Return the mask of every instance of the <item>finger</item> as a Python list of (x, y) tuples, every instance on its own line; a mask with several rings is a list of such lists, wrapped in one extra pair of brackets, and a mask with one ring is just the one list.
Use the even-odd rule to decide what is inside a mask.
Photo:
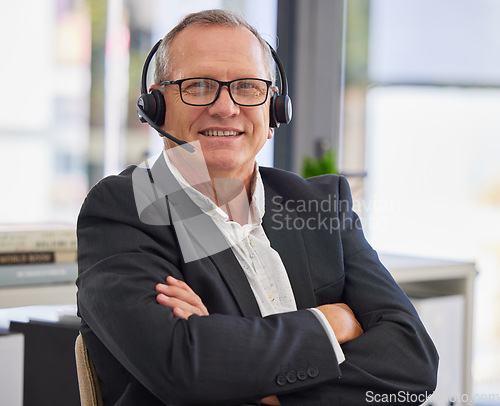
[(174, 304), (172, 301), (170, 297), (164, 294), (158, 294), (156, 297), (157, 303), (166, 307), (174, 308)]
[(182, 288), (175, 286), (169, 285), (160, 288), (162, 293), (170, 297), (174, 297), (178, 299), (186, 302), (194, 306), (201, 307), (205, 308), (201, 298), (197, 294), (193, 292), (189, 292)]
[(177, 298), (199, 308), (202, 312), (202, 315), (209, 315), (208, 311), (200, 297), (196, 293), (190, 289), (186, 290), (187, 285), (183, 281), (181, 286), (165, 285), (160, 288), (160, 292), (168, 296)]
[(157, 284), (155, 288), (156, 291), (170, 297), (176, 297), (180, 299), (184, 300), (192, 304), (198, 303), (198, 298), (201, 303), (201, 299), (193, 292), (189, 292), (184, 289), (175, 286), (164, 284)]
[(166, 280), (169, 285), (176, 286), (185, 290), (191, 293), (195, 293), (188, 284), (183, 281), (177, 279), (170, 275), (166, 278)]
[(160, 293), (167, 294), (167, 290), (168, 286), (169, 285), (163, 284), (158, 283), (155, 287), (155, 290)]
[(184, 316), (188, 317), (193, 314), (197, 315), (202, 316), (204, 315), (201, 309), (195, 306), (193, 306), (183, 301), (176, 298), (167, 296), (163, 294), (159, 294), (157, 297), (157, 302), (162, 305), (174, 309), (179, 309), (184, 312)]
[(171, 298), (174, 297), (187, 303), (198, 308), (200, 310), (195, 313), (203, 316), (210, 315), (206, 307), (201, 299), (186, 283), (175, 278), (171, 276), (167, 276), (166, 281), (170, 284), (160, 284), (162, 283), (156, 285), (156, 291)]
[(175, 316), (186, 319), (187, 320), (189, 318), (190, 314), (189, 315), (180, 308), (177, 307), (173, 309), (173, 312)]

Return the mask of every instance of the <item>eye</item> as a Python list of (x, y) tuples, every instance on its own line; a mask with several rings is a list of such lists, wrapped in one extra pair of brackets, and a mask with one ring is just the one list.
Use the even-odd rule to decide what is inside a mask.
[(250, 79), (246, 79), (248, 80), (243, 80), (235, 82), (234, 90), (238, 93), (248, 96), (259, 96), (266, 93), (267, 89), (267, 86), (265, 82), (258, 80)]
[(208, 81), (199, 80), (191, 83), (190, 86), (200, 88), (208, 87), (210, 85), (206, 82)]
[(255, 88), (254, 84), (251, 83), (247, 81), (242, 81), (244, 82), (236, 82), (238, 83), (237, 86), (238, 89), (251, 89)]
[(191, 79), (184, 82), (183, 81), (182, 90), (185, 93), (197, 94), (211, 92), (215, 91), (217, 88), (217, 82), (207, 79)]

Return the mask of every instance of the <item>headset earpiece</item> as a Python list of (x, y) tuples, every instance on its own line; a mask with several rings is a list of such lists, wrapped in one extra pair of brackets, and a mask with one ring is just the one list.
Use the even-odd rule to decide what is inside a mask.
[[(159, 126), (163, 126), (165, 119), (165, 113), (166, 109), (164, 97), (161, 91), (157, 89), (153, 89), (150, 93), (141, 94), (139, 98), (137, 103), (138, 105), (148, 117), (150, 117), (155, 124)], [(143, 117), (139, 116), (141, 122), (147, 122)]]
[(159, 40), (150, 51), (147, 57), (143, 67), (141, 79), (141, 95), (137, 102), (137, 110), (140, 121), (144, 123), (146, 122), (151, 123), (159, 127), (163, 125), (165, 120), (165, 108), (166, 108), (164, 96), (160, 90), (154, 89), (148, 93), (147, 86), (147, 74), (149, 65), (161, 42), (161, 40)]
[(292, 106), (290, 97), (286, 94), (282, 94), (280, 95), (275, 92), (272, 96), (270, 104), (270, 128), (277, 128), (281, 124), (288, 124), (292, 117)]
[(292, 115), (292, 105), (290, 97), (288, 95), (288, 83), (284, 67), (277, 53), (272, 46), (268, 43), (270, 49), (278, 71), (280, 82), (280, 93), (274, 92), (270, 101), (270, 128), (277, 128), (281, 124), (287, 124), (291, 121)]

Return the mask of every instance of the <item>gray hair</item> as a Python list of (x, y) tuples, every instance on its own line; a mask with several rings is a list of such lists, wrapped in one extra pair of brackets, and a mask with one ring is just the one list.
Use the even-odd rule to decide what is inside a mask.
[(159, 84), (162, 80), (166, 80), (171, 70), (171, 63), (170, 54), (172, 41), (182, 30), (193, 24), (200, 24), (206, 26), (219, 26), (240, 27), (248, 29), (259, 41), (263, 49), (268, 77), (274, 84), (275, 78), (274, 60), (268, 44), (260, 35), (257, 30), (246, 21), (242, 16), (228, 10), (216, 9), (211, 10), (206, 10), (194, 13), (188, 15), (164, 37), (155, 55), (155, 64), (154, 83)]

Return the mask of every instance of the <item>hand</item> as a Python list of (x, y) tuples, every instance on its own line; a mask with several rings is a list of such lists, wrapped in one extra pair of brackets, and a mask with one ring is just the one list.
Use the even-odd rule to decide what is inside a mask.
[(317, 307), (326, 317), (332, 328), (339, 343), (342, 344), (355, 338), (363, 334), (362, 328), (349, 306), (343, 303), (337, 303), (333, 304), (328, 304)]
[(201, 299), (185, 282), (178, 280), (169, 275), (166, 279), (167, 284), (156, 284), (156, 290), (159, 294), (157, 296), (157, 302), (162, 305), (172, 308), (175, 316), (187, 319), (194, 314), (201, 316), (205, 316), (209, 315), (208, 311)]
[(265, 405), (276, 406), (280, 406), (281, 404), (277, 396), (273, 395), (274, 396), (269, 396), (261, 400), (261, 403)]

